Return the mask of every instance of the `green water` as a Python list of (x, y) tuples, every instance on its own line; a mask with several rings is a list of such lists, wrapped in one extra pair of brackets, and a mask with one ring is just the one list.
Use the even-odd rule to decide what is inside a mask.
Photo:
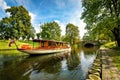
[[(0, 51), (1, 55), (0, 53), (0, 80), (85, 80), (87, 77), (88, 71), (90, 67), (91, 67), (93, 62), (96, 57), (97, 53), (97, 48), (85, 49), (87, 48), (83, 49), (79, 48), (80, 49), (75, 49), (70, 53), (57, 53), (48, 55), (32, 56), (26, 55), (13, 50), (4, 51)], [(4, 55), (2, 54), (5, 53)], [(24, 55), (21, 55), (22, 54)]]

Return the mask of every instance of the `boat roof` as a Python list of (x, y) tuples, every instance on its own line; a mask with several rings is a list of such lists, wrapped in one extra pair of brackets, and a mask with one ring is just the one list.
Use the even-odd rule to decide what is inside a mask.
[(33, 39), (33, 42), (38, 42), (43, 41), (48, 42), (52, 42), (63, 43), (67, 43), (65, 42), (52, 40), (48, 40), (38, 39)]

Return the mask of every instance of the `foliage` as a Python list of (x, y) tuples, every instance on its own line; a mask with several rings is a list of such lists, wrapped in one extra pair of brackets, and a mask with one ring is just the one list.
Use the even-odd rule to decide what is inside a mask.
[(67, 24), (66, 29), (66, 33), (65, 37), (66, 35), (65, 40), (71, 44), (74, 44), (80, 41), (80, 39), (78, 27), (70, 23), (68, 24)]
[[(9, 40), (0, 40), (0, 54), (9, 55), (28, 55), (17, 50), (16, 49), (15, 43), (14, 45), (13, 43), (11, 47), (8, 46)], [(17, 46), (18, 44), (19, 49), (21, 45), (24, 44), (25, 44), (25, 43), (18, 41), (16, 41)]]
[(53, 22), (49, 22), (51, 23), (46, 23), (40, 26), (40, 27), (42, 30), (40, 34), (41, 34), (41, 38), (43, 39), (54, 40), (58, 40), (58, 42), (61, 38), (61, 30), (59, 25), (57, 24), (59, 23)]
[(36, 33), (37, 39), (40, 39), (40, 35), (42, 35), (40, 33)]
[[(15, 43), (14, 45), (13, 43), (11, 47), (9, 47), (8, 43), (9, 45), (9, 40), (0, 40), (0, 49), (16, 49)], [(15, 41), (18, 47), (20, 48), (23, 43), (24, 45), (24, 43), (19, 41)]]
[(115, 48), (116, 46), (116, 42), (114, 41), (112, 42), (108, 42), (103, 45), (104, 47), (109, 48)]
[(120, 54), (120, 49), (116, 50), (114, 50), (109, 52), (109, 56), (112, 57), (113, 61), (114, 62), (116, 67), (120, 70), (120, 56), (119, 52)]
[(100, 34), (104, 34), (105, 36), (108, 35), (106, 36), (110, 38), (108, 39), (113, 39), (114, 41), (114, 38), (117, 42), (117, 44), (120, 48), (120, 22), (119, 24), (120, 20), (120, 0), (82, 0), (83, 11), (81, 19), (84, 19), (84, 21), (87, 25), (86, 24), (86, 29), (90, 31), (91, 32), (93, 32), (93, 35), (96, 31), (96, 35), (93, 36), (99, 36)]
[(34, 37), (34, 33), (35, 31), (31, 24), (31, 17), (29, 16), (29, 12), (22, 6), (17, 6), (19, 7), (13, 6), (10, 8), (6, 9), (6, 12), (11, 14), (9, 15), (11, 16), (3, 18), (0, 22), (0, 36), (5, 39), (9, 39), (9, 38), (13, 37), (17, 39), (19, 39), (21, 36), (23, 39), (27, 38), (28, 40), (31, 36), (32, 38)]

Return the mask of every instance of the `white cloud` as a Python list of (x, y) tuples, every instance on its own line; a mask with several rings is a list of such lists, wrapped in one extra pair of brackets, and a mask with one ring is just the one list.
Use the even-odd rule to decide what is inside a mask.
[[(10, 8), (10, 6), (8, 6), (6, 2), (4, 0), (0, 0), (0, 7), (5, 14), (5, 9)], [(6, 12), (7, 16), (11, 16), (9, 15), (11, 14), (7, 13)]]
[(71, 23), (75, 25), (76, 26), (78, 26), (80, 33), (80, 37), (82, 38), (83, 37), (85, 32), (87, 31), (84, 29), (86, 25), (83, 21), (83, 20), (80, 19), (81, 15), (81, 11), (79, 11), (78, 7), (75, 11), (74, 9), (74, 13), (69, 13), (69, 17), (70, 16), (68, 20), (68, 23)]
[(36, 31), (36, 33), (39, 33), (40, 31), (40, 24), (33, 24), (34, 28)]
[(24, 6), (30, 3), (30, 0), (16, 0), (17, 3), (21, 5), (25, 5)]
[(31, 16), (31, 23), (35, 24), (34, 23), (34, 22), (36, 15), (34, 13), (30, 12), (29, 11), (29, 15)]
[(39, 29), (40, 24), (36, 24), (35, 21), (37, 15), (31, 12), (29, 12), (29, 14), (31, 17), (31, 22), (34, 27), (36, 31), (36, 33), (39, 33), (40, 31), (40, 27)]
[(70, 17), (68, 21), (69, 22), (79, 27), (80, 35), (81, 39), (83, 37), (85, 32), (87, 31), (84, 29), (86, 25), (83, 21), (83, 20), (80, 19), (82, 11), (82, 9), (81, 0), (69, 0), (73, 3), (74, 3), (75, 6), (77, 6), (73, 11), (75, 12), (69, 13), (69, 15)]
[(76, 11), (76, 13), (71, 14), (71, 18), (70, 16), (69, 22), (79, 27), (80, 35), (81, 39), (86, 31), (85, 29), (84, 29), (86, 25), (83, 21), (84, 20), (80, 20), (80, 16), (81, 16), (80, 12)]
[(4, 0), (0, 0), (0, 7), (3, 11), (4, 10), (8, 8), (10, 8), (10, 6), (8, 6), (6, 2)]
[(64, 8), (65, 6), (65, 1), (61, 0), (55, 0), (56, 5), (60, 8)]
[[(58, 22), (58, 23), (61, 27), (63, 36), (65, 34), (65, 30), (66, 24), (70, 23), (74, 24), (74, 25), (79, 27), (80, 35), (81, 39), (86, 31), (85, 29), (84, 29), (86, 25), (83, 21), (84, 20), (80, 20), (81, 15), (82, 11), (82, 9), (81, 0), (59, 0), (61, 1), (57, 0), (55, 1), (56, 3), (56, 5), (62, 8), (65, 8), (63, 7), (67, 6), (67, 5), (68, 4), (70, 4), (69, 6), (71, 5), (72, 6), (70, 13), (69, 11), (64, 12), (61, 16), (61, 18), (65, 19), (67, 20), (63, 21), (59, 20), (60, 21), (56, 20), (54, 21)], [(62, 17), (63, 14), (64, 17)], [(66, 3), (67, 3), (66, 5), (65, 2)]]
[(62, 33), (61, 31), (62, 35), (65, 35), (66, 25), (58, 20), (53, 20), (59, 24), (62, 31)]

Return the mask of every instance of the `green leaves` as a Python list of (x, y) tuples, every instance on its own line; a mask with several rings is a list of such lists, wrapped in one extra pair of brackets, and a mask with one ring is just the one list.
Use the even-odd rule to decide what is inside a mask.
[(59, 24), (55, 22), (51, 22), (49, 23), (45, 23), (45, 24), (40, 26), (40, 27), (42, 30), (43, 31), (39, 34), (41, 34), (41, 38), (51, 40), (58, 40), (58, 42), (61, 38), (61, 30), (59, 25), (57, 25)]
[[(0, 22), (1, 22), (1, 24), (0, 26), (3, 27), (4, 26), (5, 30), (0, 32), (2, 35), (2, 37), (4, 37), (6, 39), (13, 37), (17, 39), (20, 39), (18, 38), (23, 37), (25, 39), (26, 37), (28, 40), (31, 36), (32, 38), (35, 32), (34, 28), (32, 27), (30, 19), (31, 19), (31, 18), (27, 10), (22, 6), (13, 6), (10, 8), (6, 9), (6, 12), (10, 13), (10, 17), (3, 18)], [(1, 25), (3, 24), (5, 24), (8, 26)], [(3, 35), (2, 33), (4, 32), (4, 33)], [(8, 28), (9, 26), (9, 30)]]
[[(109, 36), (109, 39), (113, 39), (115, 36), (115, 39), (120, 47), (120, 23), (119, 24), (120, 20), (120, 0), (82, 0), (83, 11), (81, 19), (84, 19), (84, 21), (87, 25), (86, 24), (86, 28), (89, 32), (88, 31), (89, 36), (94, 35), (90, 34), (90, 33), (96, 30), (96, 31), (100, 31), (96, 33), (100, 33), (96, 35), (93, 36), (97, 36), (103, 34)], [(108, 34), (114, 35), (113, 38)], [(96, 28), (93, 27), (96, 26)], [(107, 32), (107, 33), (105, 32), (106, 30)]]
[(78, 39), (79, 41), (79, 38), (80, 40), (78, 27), (70, 23), (68, 25), (67, 23), (66, 30), (66, 41), (70, 42), (70, 44), (75, 44)]

